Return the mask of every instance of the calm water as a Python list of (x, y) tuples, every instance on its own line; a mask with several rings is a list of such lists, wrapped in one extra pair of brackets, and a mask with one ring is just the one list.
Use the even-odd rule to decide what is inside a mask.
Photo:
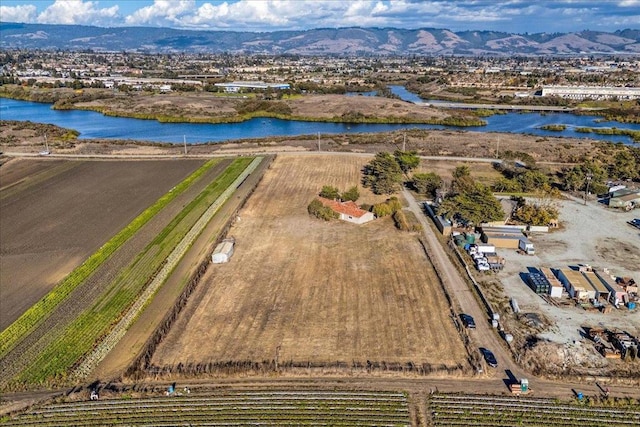
[[(589, 116), (579, 116), (567, 113), (512, 113), (484, 118), (488, 126), (462, 128), (428, 125), (376, 124), (354, 124), (307, 122), (257, 118), (242, 123), (220, 124), (160, 123), (156, 121), (112, 117), (108, 117), (96, 112), (75, 110), (67, 111), (52, 110), (50, 104), (44, 104), (0, 98), (0, 119), (49, 123), (79, 131), (81, 139), (93, 138), (143, 140), (176, 143), (182, 143), (185, 136), (187, 143), (219, 142), (229, 140), (275, 136), (289, 136), (323, 134), (381, 132), (412, 128), (429, 129), (449, 129), (485, 132), (502, 132), (520, 134), (532, 134), (544, 136), (560, 136), (632, 143), (628, 136), (584, 134), (574, 132), (576, 127), (615, 127), (640, 130), (640, 125), (611, 122), (595, 122), (599, 117)], [(544, 131), (538, 128), (547, 124), (565, 124), (569, 127), (563, 132)]]

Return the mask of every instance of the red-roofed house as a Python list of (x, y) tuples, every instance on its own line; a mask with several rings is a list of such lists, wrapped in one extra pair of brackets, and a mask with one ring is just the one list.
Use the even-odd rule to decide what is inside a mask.
[(375, 219), (375, 215), (371, 212), (362, 209), (353, 201), (342, 202), (319, 197), (317, 198), (323, 205), (328, 207), (339, 214), (339, 219), (358, 224), (362, 224), (371, 221)]

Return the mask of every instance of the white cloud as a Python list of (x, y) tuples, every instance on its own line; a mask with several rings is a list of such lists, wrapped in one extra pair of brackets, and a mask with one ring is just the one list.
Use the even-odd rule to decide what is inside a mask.
[(36, 6), (32, 5), (20, 5), (16, 6), (0, 6), (0, 21), (6, 22), (10, 22), (31, 23), (35, 21), (36, 15)]
[[(535, 2), (528, 0), (317, 0), (227, 0), (221, 3), (210, 0), (156, 0), (126, 16), (120, 15), (118, 6), (100, 8), (100, 0), (57, 0), (38, 15), (42, 6), (35, 0), (23, 0), (32, 3), (19, 6), (0, 6), (0, 20), (7, 22), (30, 22), (108, 26), (134, 25), (217, 30), (255, 31), (302, 30), (313, 28), (359, 27), (446, 28), (456, 31), (465, 30), (492, 30), (516, 32), (535, 31), (570, 31), (594, 28), (614, 30), (624, 28), (638, 28), (637, 17), (640, 12), (640, 0), (550, 0)], [(121, 5), (131, 0), (119, 0)]]
[(128, 25), (172, 25), (170, 26), (180, 25), (184, 16), (193, 13), (196, 9), (195, 0), (154, 0), (154, 4), (139, 9), (131, 15), (126, 17), (125, 22)]
[(112, 25), (118, 20), (119, 16), (118, 12), (119, 8), (116, 4), (109, 8), (97, 9), (97, 2), (89, 1), (85, 2), (82, 0), (57, 0), (37, 16), (37, 23), (58, 24), (63, 24), (106, 25)]

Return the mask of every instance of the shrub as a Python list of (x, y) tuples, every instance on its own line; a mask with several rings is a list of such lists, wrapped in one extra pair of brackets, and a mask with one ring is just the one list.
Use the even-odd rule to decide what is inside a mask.
[(345, 192), (342, 195), (341, 199), (344, 201), (351, 201), (356, 202), (360, 196), (357, 186), (353, 186)]
[(340, 194), (338, 188), (331, 186), (326, 185), (324, 186), (323, 186), (321, 192), (320, 190), (319, 196), (331, 200), (340, 199)]
[(374, 205), (372, 209), (372, 212), (379, 218), (386, 216), (391, 215), (393, 212), (391, 208), (388, 203), (384, 202), (383, 203), (379, 203)]
[(338, 214), (328, 207), (324, 206), (318, 199), (314, 199), (308, 206), (308, 213), (318, 218), (326, 221), (330, 221), (331, 219), (335, 219), (340, 218)]

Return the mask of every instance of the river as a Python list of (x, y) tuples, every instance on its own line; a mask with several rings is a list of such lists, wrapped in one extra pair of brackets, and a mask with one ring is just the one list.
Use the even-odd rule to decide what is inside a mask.
[[(80, 139), (115, 139), (180, 143), (185, 139), (187, 143), (200, 143), (275, 136), (291, 136), (325, 134), (385, 132), (412, 128), (429, 129), (449, 129), (485, 132), (501, 132), (515, 134), (531, 134), (543, 136), (559, 136), (577, 138), (588, 138), (605, 141), (631, 143), (631, 138), (624, 135), (602, 135), (578, 133), (574, 130), (579, 127), (613, 127), (640, 130), (640, 125), (614, 122), (596, 122), (600, 119), (595, 116), (580, 116), (568, 113), (511, 113), (491, 116), (483, 119), (487, 122), (486, 126), (461, 128), (436, 125), (410, 124), (354, 124), (294, 121), (256, 118), (241, 123), (221, 124), (163, 123), (152, 120), (145, 120), (104, 116), (98, 112), (77, 110), (52, 110), (50, 104), (46, 104), (0, 98), (0, 119), (7, 120), (29, 121), (53, 124), (63, 127), (74, 129), (80, 132)], [(568, 127), (562, 132), (544, 131), (539, 127), (550, 124), (564, 124)]]

